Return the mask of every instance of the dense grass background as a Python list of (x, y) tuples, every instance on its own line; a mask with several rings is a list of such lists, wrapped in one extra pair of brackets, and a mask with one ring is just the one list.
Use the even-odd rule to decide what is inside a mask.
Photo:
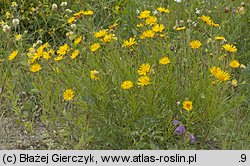
[[(155, 1), (119, 0), (121, 1), (103, 0), (69, 1), (64, 9), (60, 7), (61, 1), (54, 1), (58, 6), (57, 11), (51, 11), (52, 1), (42, 1), (19, 1), (17, 9), (12, 8), (10, 1), (0, 1), (1, 12), (0, 19), (12, 27), (10, 32), (0, 31), (0, 109), (1, 121), (0, 148), (5, 149), (159, 149), (249, 149), (250, 137), (249, 123), (250, 117), (250, 94), (249, 17), (249, 4), (242, 5), (240, 0), (210, 1), (190, 1), (186, 0), (180, 3), (173, 1)], [(37, 73), (29, 72), (28, 49), (40, 39), (43, 43), (48, 42), (55, 51), (66, 42), (72, 49), (62, 61), (46, 60), (41, 58), (37, 61), (43, 68)], [(171, 13), (157, 13), (158, 22), (165, 25), (164, 38), (157, 37), (143, 40), (138, 37), (151, 26), (137, 27), (143, 21), (138, 18), (138, 11), (149, 10), (153, 13), (159, 6), (168, 8)], [(213, 78), (208, 70), (213, 66), (217, 66), (230, 73), (232, 79), (238, 79), (238, 87), (233, 87), (229, 81), (220, 83), (212, 84)], [(151, 84), (142, 88), (137, 86), (138, 72), (139, 66), (144, 63), (148, 63), (152, 66), (149, 75), (151, 79)], [(101, 29), (106, 29), (115, 23), (119, 25), (111, 31), (119, 39), (110, 43), (103, 43), (93, 35)], [(74, 13), (88, 9), (94, 11), (93, 15), (84, 17), (76, 21), (76, 29), (72, 30), (67, 21)], [(229, 44), (234, 44), (237, 48), (237, 53), (228, 53), (221, 48), (223, 42), (213, 40), (215, 36), (224, 36)], [(186, 126), (187, 134), (180, 136), (175, 133), (176, 127), (171, 123), (176, 119)], [(203, 23), (199, 18), (202, 15), (208, 15), (221, 26), (212, 28)], [(121, 47), (124, 40), (134, 36), (138, 43), (133, 49)], [(62, 100), (64, 91), (70, 88), (76, 92), (73, 101)], [(78, 45), (74, 45), (67, 33), (73, 31), (75, 36), (84, 36), (84, 40)], [(231, 69), (228, 62), (236, 58), (240, 63), (245, 65), (246, 69)], [(193, 111), (187, 112), (182, 107), (182, 102), (187, 99), (193, 102)], [(129, 90), (121, 89), (120, 84), (126, 80), (134, 81), (134, 87)], [(202, 48), (194, 50), (189, 47), (189, 42), (196, 39), (202, 42)], [(100, 71), (98, 81), (90, 79), (89, 72), (94, 69)], [(158, 60), (164, 56), (168, 56), (172, 62), (166, 66), (160, 65)], [(94, 53), (90, 51), (90, 45), (96, 42), (101, 43), (101, 48)], [(8, 61), (8, 56), (14, 49), (20, 51), (13, 61)], [(81, 52), (76, 59), (70, 59), (71, 52), (77, 48)], [(195, 144), (189, 144), (188, 133), (194, 134), (196, 138)], [(12, 18), (20, 19), (20, 23), (17, 27), (12, 26)], [(177, 25), (186, 27), (185, 31), (177, 31), (173, 28)], [(15, 41), (16, 34), (22, 34), (22, 40)], [(5, 12), (9, 12), (14, 16), (8, 19)], [(244, 13), (238, 10), (244, 6)], [(73, 13), (66, 12), (69, 8)], [(53, 59), (58, 55), (53, 54)]]

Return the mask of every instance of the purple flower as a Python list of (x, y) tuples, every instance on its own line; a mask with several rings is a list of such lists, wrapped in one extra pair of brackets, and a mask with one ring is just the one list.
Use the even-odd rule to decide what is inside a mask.
[(174, 120), (173, 123), (173, 125), (178, 125), (180, 122), (178, 120)]
[(192, 134), (190, 134), (190, 143), (194, 143), (195, 141), (195, 136)]
[(181, 134), (186, 132), (185, 126), (181, 125), (177, 127), (175, 131), (178, 135), (183, 135)]

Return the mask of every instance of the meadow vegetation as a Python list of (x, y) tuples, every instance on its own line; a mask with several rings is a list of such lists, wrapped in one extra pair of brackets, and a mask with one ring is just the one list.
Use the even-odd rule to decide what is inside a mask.
[(85, 0), (51, 1), (47, 0), (35, 1), (13, 1), (5, 0), (0, 2), (0, 113), (0, 149), (165, 149), (250, 149), (250, 64), (249, 5), (239, 0), (156, 0), (116, 0)]

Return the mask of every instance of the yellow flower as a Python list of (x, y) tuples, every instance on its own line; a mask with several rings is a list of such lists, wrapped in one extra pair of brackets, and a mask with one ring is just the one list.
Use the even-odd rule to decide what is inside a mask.
[(188, 111), (191, 111), (193, 107), (192, 104), (192, 102), (187, 100), (183, 102), (183, 108)]
[(56, 61), (58, 61), (62, 60), (63, 56), (59, 56), (53, 59)]
[(237, 87), (238, 85), (238, 81), (235, 79), (234, 78), (231, 82), (231, 84), (233, 87)]
[(90, 78), (94, 80), (98, 80), (99, 78), (99, 71), (95, 70), (91, 70), (90, 73)]
[(229, 73), (228, 73), (224, 71), (219, 71), (215, 76), (220, 82), (227, 81), (231, 78), (230, 77)]
[(130, 38), (127, 40), (125, 40), (122, 46), (123, 47), (129, 47), (135, 44), (136, 44), (135, 38)]
[(86, 10), (88, 11), (84, 11), (83, 14), (84, 15), (93, 15), (94, 12), (91, 10)]
[(139, 13), (141, 14), (138, 16), (138, 18), (143, 19), (144, 18), (148, 18), (150, 15), (151, 11), (147, 10), (145, 10)]
[(170, 63), (170, 59), (168, 57), (164, 56), (165, 57), (162, 57), (159, 61), (160, 64), (165, 65), (169, 64)]
[(220, 25), (215, 23), (214, 23), (212, 19), (211, 20), (210, 16), (201, 15), (203, 16), (199, 17), (199, 18), (203, 20), (207, 25), (217, 27)]
[(51, 58), (50, 54), (47, 52), (43, 52), (43, 58), (47, 60)]
[(75, 45), (79, 44), (82, 40), (82, 36), (77, 37), (74, 41), (74, 45)]
[(22, 35), (20, 34), (16, 34), (15, 36), (15, 40), (18, 41), (20, 41), (22, 39)]
[(189, 43), (191, 48), (193, 49), (197, 49), (203, 44), (198, 40), (194, 40)]
[(230, 77), (229, 73), (226, 72), (221, 70), (221, 68), (213, 66), (214, 67), (210, 68), (210, 71), (214, 77), (215, 76), (220, 82), (226, 81), (230, 79)]
[(165, 28), (163, 24), (157, 24), (151, 29), (155, 32), (162, 32)]
[(123, 83), (122, 81), (121, 87), (122, 89), (127, 90), (133, 87), (133, 82), (129, 81), (124, 81)]
[(170, 13), (170, 10), (163, 7), (158, 7), (157, 10), (162, 13), (162, 12), (166, 13)]
[(150, 77), (148, 76), (142, 76), (138, 78), (138, 85), (142, 87), (146, 85), (149, 85), (150, 83)]
[(63, 95), (63, 99), (67, 101), (69, 101), (73, 99), (74, 95), (74, 91), (72, 89), (68, 89), (64, 91)]
[(201, 19), (206, 23), (207, 22), (211, 21), (211, 20), (210, 16), (201, 15), (203, 16), (199, 17)]
[(215, 40), (225, 40), (225, 37), (221, 36), (217, 36), (216, 35)]
[(100, 44), (99, 43), (95, 43), (93, 44), (92, 44), (90, 48), (92, 52), (93, 52), (97, 51), (100, 47)]
[(41, 68), (40, 64), (34, 64), (30, 67), (30, 71), (33, 72), (37, 72), (41, 70)]
[(231, 61), (229, 65), (230, 65), (230, 67), (234, 68), (238, 68), (240, 65), (240, 63), (236, 60), (232, 60), (234, 61)]
[(62, 56), (66, 54), (68, 50), (68, 45), (66, 44), (65, 43), (62, 47), (61, 45), (57, 51), (57, 54), (60, 56)]
[(236, 46), (235, 46), (231, 44), (232, 45), (228, 44), (226, 44), (222, 46), (226, 51), (231, 52), (232, 52), (232, 53), (237, 51), (237, 50)]
[(106, 35), (107, 35), (107, 30), (103, 29), (99, 31), (94, 34), (94, 35), (96, 38), (100, 38)]
[(146, 19), (145, 23), (146, 21), (146, 24), (151, 25), (151, 26), (155, 24), (157, 20), (158, 19), (154, 16), (150, 16)]
[(102, 40), (104, 43), (110, 42), (112, 40), (113, 36), (113, 34), (107, 34), (107, 36), (106, 34)]
[(140, 37), (141, 39), (148, 38), (153, 38), (155, 34), (156, 33), (152, 30), (148, 30), (144, 31), (142, 35)]
[(143, 64), (139, 67), (138, 74), (141, 75), (145, 75), (150, 71), (150, 67), (151, 67), (149, 63), (145, 63), (147, 64)]
[(185, 30), (187, 28), (184, 26), (180, 27), (177, 27), (176, 30), (178, 31)]
[(11, 61), (17, 56), (18, 52), (16, 49), (15, 51), (14, 51), (8, 56), (8, 60)]
[(79, 54), (79, 50), (76, 50), (72, 53), (71, 58), (72, 59), (76, 58)]
[(212, 75), (216, 76), (220, 71), (221, 73), (221, 68), (213, 66), (213, 67), (210, 68), (210, 73), (211, 71)]
[(75, 17), (72, 17), (68, 19), (68, 23), (71, 24), (75, 21)]

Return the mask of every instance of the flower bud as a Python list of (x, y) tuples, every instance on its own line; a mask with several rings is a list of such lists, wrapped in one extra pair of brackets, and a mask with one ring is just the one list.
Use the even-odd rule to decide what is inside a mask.
[(19, 19), (13, 19), (12, 22), (13, 25), (15, 26), (19, 25)]
[(57, 9), (57, 4), (52, 4), (52, 11), (56, 11)]

